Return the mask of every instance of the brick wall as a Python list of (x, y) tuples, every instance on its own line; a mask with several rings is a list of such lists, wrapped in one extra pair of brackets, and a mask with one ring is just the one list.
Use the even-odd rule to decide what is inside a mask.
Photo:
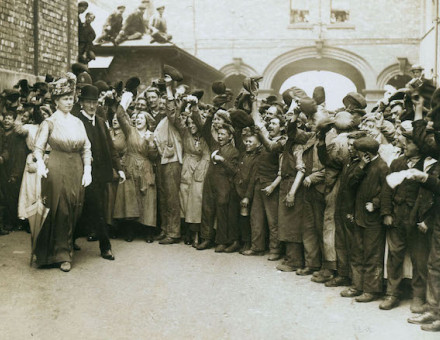
[[(0, 0), (0, 90), (13, 85), (18, 79), (25, 78), (33, 81), (39, 76), (43, 76), (48, 73), (56, 76), (66, 71), (71, 63), (75, 62), (77, 54), (77, 0)], [(33, 16), (36, 8), (39, 17)], [(35, 37), (37, 38), (38, 46), (35, 46)], [(70, 10), (70, 22), (68, 22), (68, 14)]]

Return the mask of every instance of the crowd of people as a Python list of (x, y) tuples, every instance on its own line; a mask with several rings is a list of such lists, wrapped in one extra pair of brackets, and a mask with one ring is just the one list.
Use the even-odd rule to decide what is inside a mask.
[[(143, 85), (137, 76), (111, 85), (101, 80), (93, 81), (85, 65), (75, 64), (67, 75), (56, 80), (49, 76), (31, 86), (24, 78), (15, 87), (2, 91), (0, 105), (1, 119), (0, 142), (1, 235), (16, 229), (28, 229), (32, 235), (34, 253), (38, 267), (55, 266), (70, 272), (77, 237), (86, 236), (89, 241), (98, 241), (103, 259), (114, 260), (110, 239), (122, 236), (128, 243), (138, 236), (165, 246), (183, 242), (200, 251), (215, 247), (217, 253), (240, 253), (244, 256), (267, 256), (269, 261), (280, 261), (276, 270), (311, 276), (311, 281), (330, 287), (345, 286), (340, 295), (364, 304), (385, 295), (379, 307), (384, 310), (395, 308), (402, 297), (405, 253), (411, 258), (412, 312), (419, 314), (407, 320), (429, 331), (440, 331), (440, 130), (440, 90), (424, 77), (422, 67), (413, 67), (414, 78), (402, 89), (388, 88), (383, 98), (368, 113), (365, 97), (353, 91), (344, 97), (340, 110), (326, 110), (324, 87), (316, 87), (311, 98), (299, 87), (288, 88), (280, 97), (271, 95), (261, 101), (257, 99), (260, 77), (245, 78), (241, 93), (235, 94), (220, 80), (212, 84), (212, 103), (203, 102), (204, 91), (184, 85), (182, 74), (170, 65), (163, 66), (163, 77)], [(384, 268), (388, 271), (384, 292)]]
[(84, 23), (79, 16), (87, 11), (89, 4), (85, 1), (78, 2), (78, 62), (85, 64), (97, 58), (94, 51), (94, 46), (106, 43), (111, 43), (116, 46), (127, 40), (140, 40), (146, 33), (151, 36), (150, 44), (157, 43), (169, 43), (172, 39), (172, 35), (168, 34), (166, 17), (164, 17), (165, 5), (160, 3), (155, 6), (156, 12), (145, 19), (145, 13), (151, 6), (150, 0), (143, 0), (137, 8), (124, 19), (123, 15), (126, 9), (126, 5), (119, 5), (114, 12), (109, 15), (103, 26), (101, 35), (97, 38), (96, 33), (91, 24), (95, 19), (95, 15), (91, 12), (86, 13)]

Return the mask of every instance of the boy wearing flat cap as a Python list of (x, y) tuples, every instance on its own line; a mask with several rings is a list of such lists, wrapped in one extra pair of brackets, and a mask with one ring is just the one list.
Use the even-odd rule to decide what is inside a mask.
[(150, 43), (158, 42), (159, 43), (165, 43), (171, 41), (172, 36), (167, 33), (167, 24), (166, 19), (164, 16), (165, 6), (162, 4), (160, 4), (156, 7), (157, 13), (153, 15), (150, 19), (149, 23), (149, 27), (151, 31), (151, 35), (152, 39), (151, 39)]
[(96, 40), (95, 44), (99, 45), (106, 42), (114, 42), (118, 34), (122, 28), (123, 18), (123, 14), (125, 11), (126, 7), (122, 5), (117, 7), (116, 11), (111, 14), (107, 19), (103, 27), (102, 35)]
[[(387, 270), (388, 276), (386, 298), (380, 305), (380, 309), (388, 310), (398, 306), (401, 293), (400, 286), (403, 279), (403, 264), (405, 253), (409, 250), (413, 267), (411, 284), (413, 291), (413, 301), (410, 308), (412, 312), (421, 313), (425, 302), (426, 292), (427, 263), (429, 252), (429, 233), (419, 225), (423, 223), (423, 215), (428, 209), (424, 208), (426, 202), (415, 204), (422, 185), (414, 180), (406, 179), (394, 189), (385, 184), (382, 199), (382, 213), (384, 217), (384, 223), (387, 228), (388, 251)], [(408, 132), (404, 131), (400, 140), (403, 144), (404, 155), (393, 161), (390, 167), (390, 173), (411, 169), (424, 170), (424, 159), (421, 155), (420, 150), (414, 142), (412, 136), (412, 131)]]
[(130, 14), (126, 19), (123, 25), (122, 29), (119, 33), (114, 42), (115, 45), (118, 45), (127, 40), (136, 40), (141, 39), (146, 32), (145, 22), (144, 21), (143, 16), (146, 9), (145, 5), (141, 4), (136, 11)]
[(357, 189), (355, 204), (354, 218), (355, 222), (353, 234), (353, 251), (351, 261), (352, 276), (353, 286), (341, 292), (342, 297), (356, 297), (356, 302), (370, 302), (376, 299), (382, 291), (383, 277), (383, 268), (385, 241), (385, 230), (382, 224), (381, 209), (381, 193), (386, 184), (385, 178), (388, 172), (387, 164), (378, 156), (379, 143), (371, 137), (364, 137), (354, 141), (353, 145), (358, 154), (360, 161), (348, 178), (348, 182), (350, 186)]

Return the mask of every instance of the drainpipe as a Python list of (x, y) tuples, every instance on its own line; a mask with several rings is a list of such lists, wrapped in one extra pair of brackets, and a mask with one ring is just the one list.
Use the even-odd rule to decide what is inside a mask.
[(438, 49), (439, 29), (439, 0), (436, 0), (435, 7), (435, 51), (434, 70), (433, 81), (435, 86), (437, 86), (438, 76)]

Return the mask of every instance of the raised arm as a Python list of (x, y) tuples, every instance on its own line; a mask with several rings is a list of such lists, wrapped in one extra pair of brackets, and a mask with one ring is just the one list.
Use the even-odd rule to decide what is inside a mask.
[(123, 132), (126, 137), (131, 134), (131, 129), (130, 120), (127, 113), (121, 105), (118, 105), (118, 107), (116, 111), (116, 116), (119, 123)]

